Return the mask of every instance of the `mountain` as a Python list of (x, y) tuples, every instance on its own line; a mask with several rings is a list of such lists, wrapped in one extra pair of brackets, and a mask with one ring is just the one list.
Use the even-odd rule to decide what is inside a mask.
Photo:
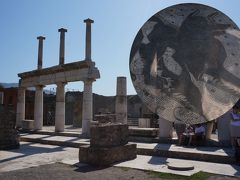
[(0, 81), (0, 86), (1, 84), (4, 88), (17, 87), (18, 87), (18, 83), (1, 83)]

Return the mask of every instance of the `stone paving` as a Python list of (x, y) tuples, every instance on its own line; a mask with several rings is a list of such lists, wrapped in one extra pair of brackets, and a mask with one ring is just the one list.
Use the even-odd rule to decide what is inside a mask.
[[(72, 165), (78, 163), (78, 148), (63, 147), (59, 146), (38, 144), (37, 143), (21, 142), (21, 148), (16, 150), (4, 151), (0, 151), (0, 172), (7, 172), (16, 170), (21, 169), (33, 167), (46, 164), (50, 164), (60, 162)], [(203, 162), (197, 161), (185, 160), (169, 158), (165, 158), (152, 156), (146, 156), (138, 155), (136, 159), (134, 160), (124, 162), (115, 164), (115, 166), (122, 167), (126, 167), (144, 170), (148, 170), (160, 172), (164, 172), (183, 175), (189, 176), (197, 172), (202, 171), (218, 174), (224, 175), (235, 176), (240, 176), (240, 166), (236, 165), (224, 164)], [(185, 171), (177, 171), (171, 170), (167, 168), (167, 163), (171, 163), (191, 165), (195, 166), (195, 170)], [(80, 166), (84, 166), (84, 164), (80, 164)]]
[[(182, 152), (188, 152), (192, 153), (196, 152), (200, 154), (201, 153), (207, 154), (211, 154), (223, 156), (233, 156), (233, 152), (231, 148), (208, 147), (190, 147), (192, 148), (187, 147), (179, 146), (172, 144), (168, 144), (150, 143), (137, 143), (137, 148), (150, 149), (154, 149), (169, 150), (177, 152), (181, 151)], [(24, 138), (29, 140), (32, 139), (32, 140), (37, 139), (45, 140), (47, 142), (51, 141), (57, 143), (58, 141), (60, 145), (62, 143), (66, 143), (70, 142), (73, 143), (73, 147), (79, 147), (79, 145), (83, 145), (90, 144), (90, 143), (89, 139), (80, 138), (76, 137), (58, 136), (54, 136), (38, 134), (30, 134), (26, 133), (21, 135), (22, 140)], [(74, 144), (75, 142), (75, 146)]]

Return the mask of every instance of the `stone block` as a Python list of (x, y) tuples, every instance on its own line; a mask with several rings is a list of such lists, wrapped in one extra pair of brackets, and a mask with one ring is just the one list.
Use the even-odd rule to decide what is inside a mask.
[(34, 128), (34, 120), (22, 120), (22, 129), (25, 130), (33, 130)]
[(151, 122), (150, 118), (139, 118), (138, 121), (138, 127), (141, 128), (151, 128)]
[(116, 119), (116, 115), (114, 114), (98, 114), (94, 116), (94, 120), (100, 123), (110, 123), (115, 122)]
[(157, 137), (159, 133), (159, 129), (157, 128), (143, 128), (131, 127), (129, 130), (129, 135), (131, 136), (135, 136), (150, 137)]
[(0, 105), (0, 150), (14, 149), (19, 148), (19, 135), (16, 129), (15, 130), (16, 119), (16, 115), (11, 107), (5, 108), (4, 107)]
[(119, 146), (124, 145), (128, 143), (128, 135), (129, 137), (128, 129), (128, 125), (124, 124), (115, 124), (110, 123), (106, 124), (101, 124), (93, 125), (90, 130), (91, 132), (91, 136), (90, 143), (91, 147), (108, 147)]
[(136, 144), (127, 144), (123, 146), (122, 146), (107, 148), (98, 148), (92, 147), (88, 145), (80, 146), (79, 151), (79, 161), (82, 163), (86, 163), (94, 165), (103, 166), (111, 165), (112, 164), (118, 162), (135, 159), (136, 157)]

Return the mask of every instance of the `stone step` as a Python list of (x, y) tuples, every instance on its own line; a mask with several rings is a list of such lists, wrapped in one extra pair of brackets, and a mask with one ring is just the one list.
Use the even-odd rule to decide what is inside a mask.
[[(157, 128), (143, 128), (133, 127), (129, 127), (129, 135), (132, 136), (147, 137), (154, 138), (158, 136), (158, 133), (159, 129)], [(21, 130), (21, 132), (26, 133), (36, 134), (40, 134), (56, 136), (60, 136), (75, 137), (82, 137), (81, 132), (72, 131), (58, 132), (51, 131), (45, 130), (40, 130), (36, 131), (30, 130)]]
[[(203, 161), (210, 162), (231, 164), (235, 163), (234, 153), (231, 148), (208, 147), (186, 147), (178, 146), (171, 144), (146, 143), (134, 143), (137, 144), (137, 155), (159, 156), (163, 157), (183, 159)], [(89, 145), (90, 143), (89, 139), (85, 139), (77, 137), (56, 136), (36, 134), (21, 134), (20, 140), (22, 141), (54, 145), (72, 147), (78, 148), (82, 145)]]

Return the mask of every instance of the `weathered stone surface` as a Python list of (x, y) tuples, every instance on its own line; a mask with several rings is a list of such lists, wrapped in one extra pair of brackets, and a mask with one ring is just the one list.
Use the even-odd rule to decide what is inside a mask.
[(129, 137), (128, 129), (128, 125), (124, 124), (115, 124), (110, 123), (106, 124), (101, 124), (95, 125), (91, 127), (91, 136), (90, 143), (91, 147), (111, 147), (124, 145), (128, 143), (128, 135)]
[(134, 136), (150, 137), (154, 137), (158, 136), (159, 132), (159, 129), (157, 128), (139, 128), (131, 127), (129, 130), (129, 135)]
[(116, 116), (115, 114), (98, 114), (94, 116), (94, 121), (97, 121), (99, 123), (111, 123), (115, 122)]
[(0, 150), (5, 149), (12, 149), (19, 148), (19, 138), (17, 130), (15, 129), (16, 121), (16, 114), (12, 111), (8, 109), (4, 109), (1, 105), (0, 107)]
[(112, 147), (108, 148), (98, 148), (92, 147), (88, 145), (80, 146), (79, 151), (79, 161), (83, 163), (88, 163), (93, 165), (106, 166), (114, 163), (117, 162), (128, 160), (130, 160), (136, 158), (136, 144), (127, 144), (123, 146)]
[(22, 120), (22, 129), (25, 130), (33, 130), (34, 128), (34, 120)]
[[(214, 120), (229, 110), (236, 103), (240, 96), (240, 75), (239, 71), (240, 57), (240, 42), (239, 29), (235, 23), (221, 11), (205, 5), (190, 3), (185, 3), (172, 6), (162, 10), (151, 17), (142, 27), (137, 34), (132, 46), (129, 63), (131, 76), (135, 89), (139, 96), (149, 109), (164, 119), (172, 122), (178, 120), (191, 124), (196, 124)], [(165, 126), (160, 131), (160, 133), (166, 130)]]
[(141, 128), (150, 128), (151, 126), (151, 122), (150, 118), (139, 118), (138, 121), (138, 127)]
[(127, 123), (127, 88), (126, 77), (117, 77), (117, 86), (115, 107), (116, 121), (118, 123), (128, 124)]

